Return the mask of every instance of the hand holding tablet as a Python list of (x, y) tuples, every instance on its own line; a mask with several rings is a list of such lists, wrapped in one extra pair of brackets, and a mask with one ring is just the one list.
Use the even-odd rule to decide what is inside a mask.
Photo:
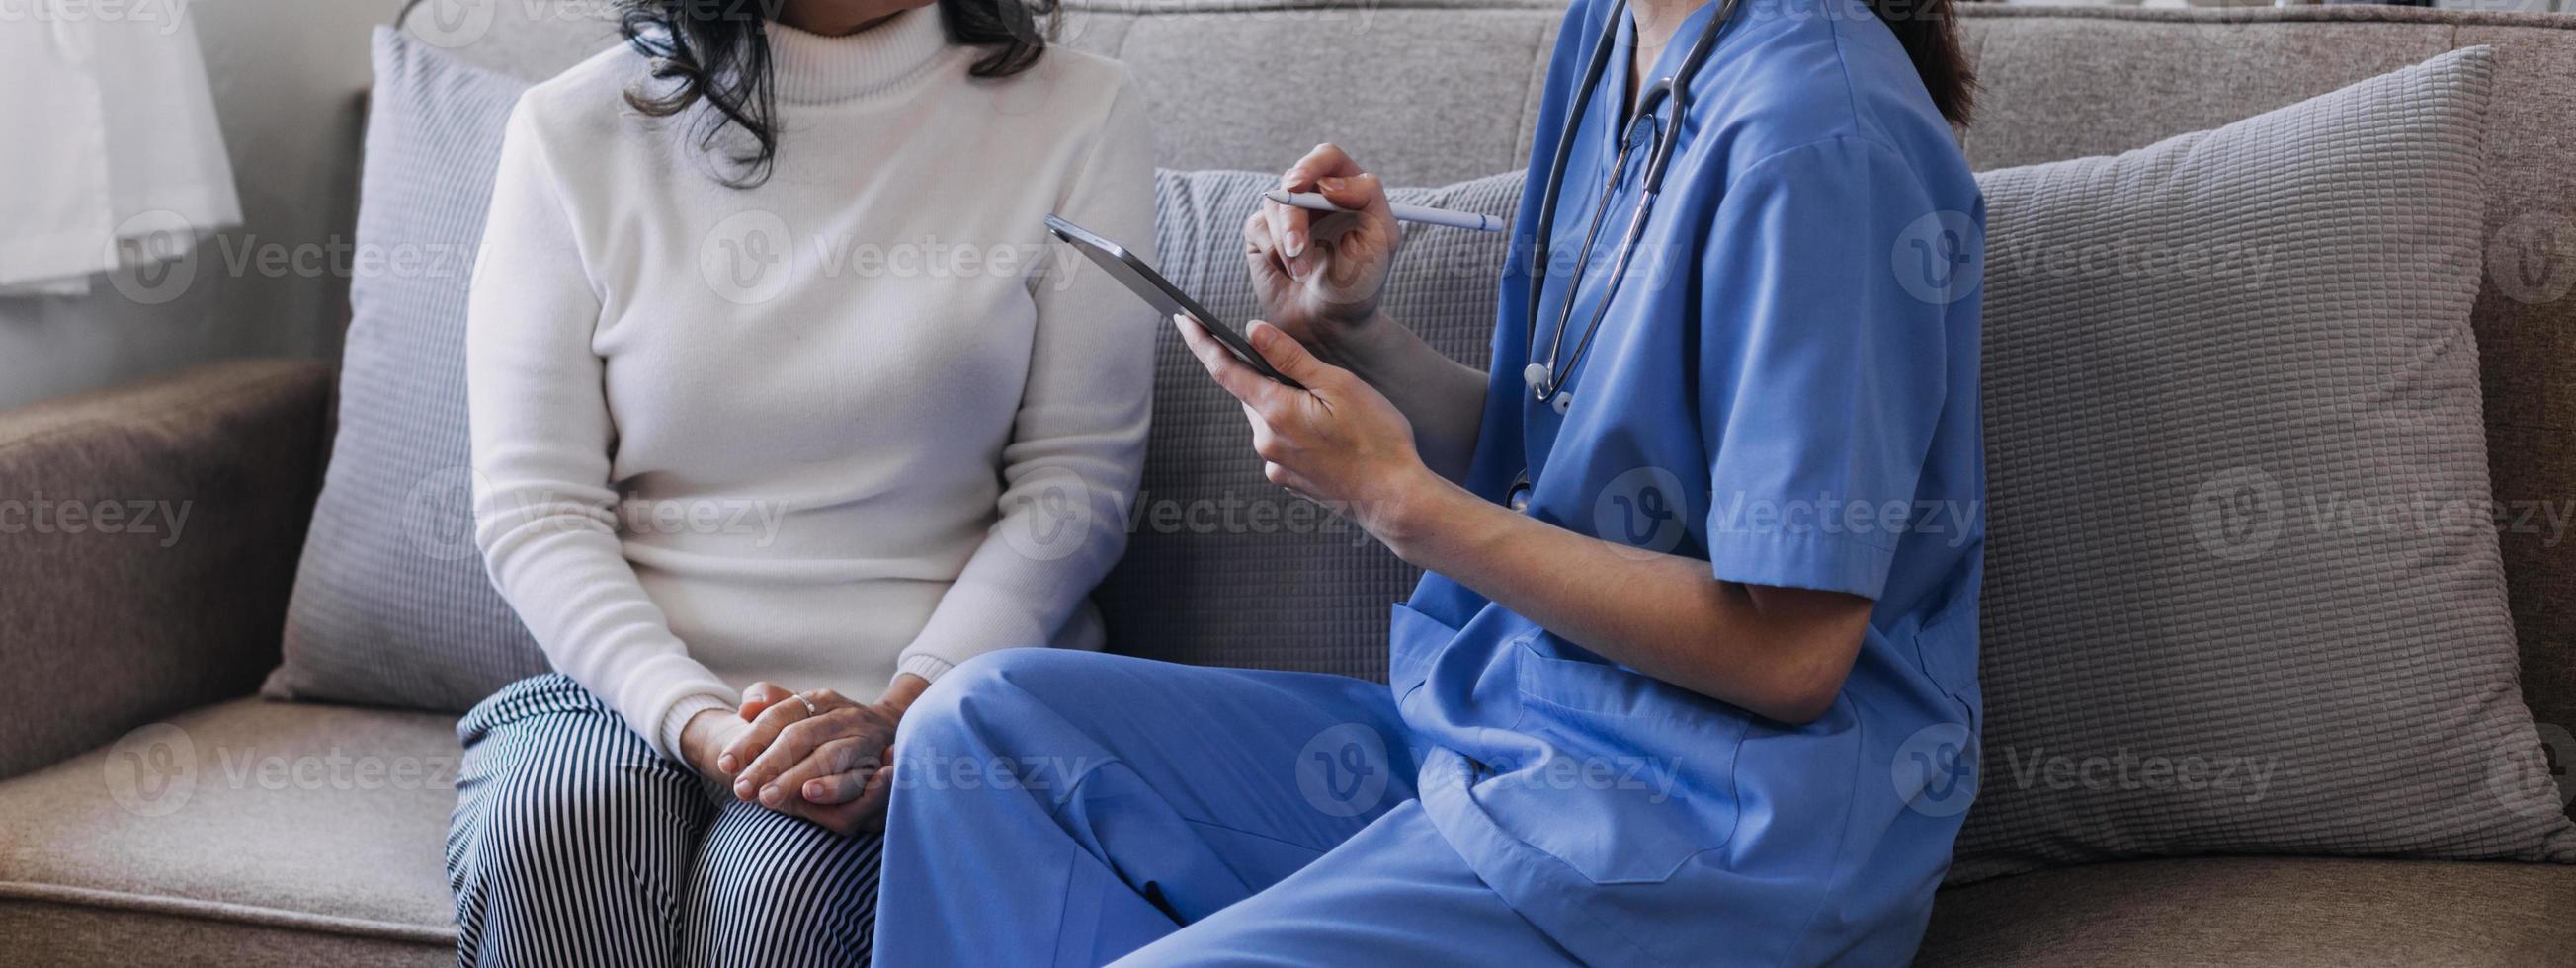
[(1305, 390), (1304, 386), (1277, 371), (1250, 343), (1240, 331), (1222, 321), (1124, 247), (1052, 214), (1045, 219), (1050, 234), (1074, 247), (1151, 306), (1168, 316), (1178, 315), (1193, 319), (1235, 357), (1260, 375), (1294, 389)]

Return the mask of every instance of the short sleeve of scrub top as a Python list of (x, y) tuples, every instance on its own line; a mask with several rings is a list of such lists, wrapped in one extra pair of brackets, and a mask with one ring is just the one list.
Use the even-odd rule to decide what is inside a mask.
[(1870, 141), (1842, 137), (1792, 148), (1759, 161), (1739, 177), (1718, 207), (1703, 269), (1707, 282), (1700, 315), (1701, 424), (1711, 483), (1706, 542), (1714, 575), (1724, 581), (1881, 597), (1933, 436), (1944, 394), (1947, 303), (1937, 291), (1917, 295), (1891, 260), (1950, 257), (1934, 246), (1925, 253), (1908, 243), (1927, 233), (1914, 225), (1936, 209), (1915, 173), (1889, 148)]

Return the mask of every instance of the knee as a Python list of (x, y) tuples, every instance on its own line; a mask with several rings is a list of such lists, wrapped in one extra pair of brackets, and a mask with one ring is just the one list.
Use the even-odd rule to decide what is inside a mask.
[(946, 672), (906, 710), (895, 746), (898, 757), (907, 752), (950, 756), (995, 751), (994, 744), (1007, 742), (1016, 730), (1009, 728), (1047, 710), (1060, 684), (1080, 674), (1096, 653), (1033, 647), (1001, 649), (972, 658)]
[(469, 752), (449, 835), (450, 861), (460, 878), (482, 871), (522, 869), (531, 865), (562, 864), (566, 859), (615, 853), (605, 841), (616, 838), (619, 826), (644, 824), (685, 813), (696, 795), (693, 779), (678, 767), (653, 755), (637, 738), (627, 750), (615, 741), (626, 737), (594, 737), (608, 742), (541, 742), (496, 749), (487, 745)]
[[(701, 938), (786, 939), (836, 935), (824, 921), (851, 908), (858, 892), (858, 876), (874, 877), (874, 868), (861, 870), (842, 855), (850, 848), (844, 838), (816, 829), (815, 835), (750, 841), (715, 835), (702, 848), (692, 875), (693, 889), (687, 908), (694, 935)], [(719, 944), (719, 949), (740, 947)]]
[(1100, 674), (1103, 664), (1122, 660), (1096, 653), (1048, 648), (1013, 648), (978, 656), (949, 670), (906, 711), (894, 748), (898, 801), (905, 789), (1008, 786), (1027, 779), (1024, 774), (1090, 748), (1077, 724), (1088, 683)]

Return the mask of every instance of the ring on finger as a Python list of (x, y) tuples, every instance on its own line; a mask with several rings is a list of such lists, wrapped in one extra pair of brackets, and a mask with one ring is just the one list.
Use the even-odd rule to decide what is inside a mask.
[(792, 693), (791, 697), (803, 705), (807, 712), (808, 718), (820, 715), (820, 709), (807, 697), (800, 693)]

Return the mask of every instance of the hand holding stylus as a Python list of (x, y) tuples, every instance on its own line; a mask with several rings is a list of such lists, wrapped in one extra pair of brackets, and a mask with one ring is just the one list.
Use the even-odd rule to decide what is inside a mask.
[(1245, 223), (1246, 255), (1253, 284), (1267, 320), (1329, 360), (1343, 357), (1342, 349), (1390, 327), (1378, 318), (1379, 299), (1402, 235), (1380, 182), (1337, 146), (1324, 143), (1313, 150), (1281, 176), (1281, 190), (1316, 193), (1344, 211), (1326, 215), (1265, 199)]

